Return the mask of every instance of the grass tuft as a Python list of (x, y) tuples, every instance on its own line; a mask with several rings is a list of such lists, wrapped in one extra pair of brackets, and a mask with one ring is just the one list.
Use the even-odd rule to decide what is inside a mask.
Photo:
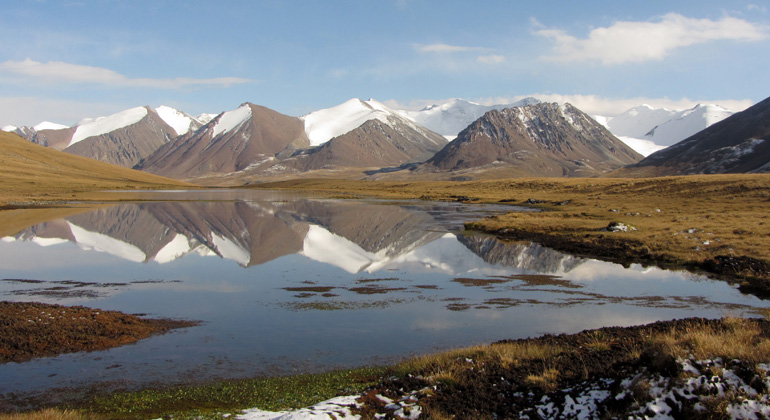
[(108, 418), (93, 413), (75, 410), (65, 410), (53, 408), (50, 408), (32, 412), (5, 414), (0, 413), (0, 420), (100, 420)]

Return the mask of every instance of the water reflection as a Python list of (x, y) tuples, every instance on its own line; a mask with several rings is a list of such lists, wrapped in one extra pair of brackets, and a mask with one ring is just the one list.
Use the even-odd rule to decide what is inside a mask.
[(34, 226), (0, 240), (0, 293), (4, 300), (37, 300), (204, 321), (204, 325), (145, 340), (133, 345), (102, 352), (81, 353), (0, 366), (0, 395), (96, 382), (131, 386), (312, 370), (390, 361), (410, 354), (501, 339), (577, 331), (609, 325), (628, 325), (689, 316), (719, 317), (727, 312), (746, 313), (768, 304), (720, 282), (685, 273), (633, 266), (628, 267), (575, 257), (530, 243), (505, 243), (487, 236), (465, 235), (457, 229), (460, 221), (509, 208), (435, 203), (392, 203), (319, 200), (281, 194), (228, 193), (203, 197), (159, 194), (173, 200), (111, 206)]

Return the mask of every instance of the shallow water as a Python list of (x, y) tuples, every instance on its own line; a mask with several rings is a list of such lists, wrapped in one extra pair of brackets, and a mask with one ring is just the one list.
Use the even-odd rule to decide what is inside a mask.
[(728, 314), (749, 314), (769, 303), (740, 293), (726, 283), (685, 272), (621, 265), (579, 258), (528, 243), (504, 243), (493, 238), (463, 233), (461, 222), (518, 208), (507, 206), (477, 206), (449, 203), (318, 200), (295, 194), (256, 191), (157, 192), (147, 198), (162, 201), (117, 205), (33, 226), (0, 241), (0, 293), (2, 300), (35, 301), (85, 306), (165, 317), (204, 321), (202, 325), (173, 332), (119, 348), (0, 365), (0, 394), (38, 392), (53, 388), (96, 384), (105, 389), (302, 372), (392, 362), (407, 356), (460, 346), (553, 333), (568, 333), (605, 326), (624, 326), (692, 316), (719, 317)]

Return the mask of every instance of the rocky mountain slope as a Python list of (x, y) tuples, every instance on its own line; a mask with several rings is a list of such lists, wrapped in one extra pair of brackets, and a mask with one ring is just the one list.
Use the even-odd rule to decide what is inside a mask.
[(636, 164), (618, 172), (619, 175), (630, 176), (652, 176), (698, 174), (770, 172), (770, 130), (770, 97), (741, 112), (737, 113), (674, 145), (651, 155)]
[(615, 137), (591, 117), (569, 104), (543, 103), (524, 107), (490, 111), (461, 132), (458, 137), (416, 170), (422, 172), (458, 171), (470, 169), (501, 167), (512, 167), (519, 175), (542, 176), (588, 176), (597, 175), (639, 161), (642, 157)]
[(278, 154), (283, 153), (290, 155), (294, 150), (307, 147), (310, 143), (304, 129), (304, 123), (300, 118), (287, 116), (267, 108), (249, 103), (245, 103), (235, 110), (222, 113), (192, 135), (180, 137), (166, 144), (135, 167), (140, 170), (176, 178), (191, 178), (217, 174), (225, 174), (244, 170), (275, 161)]

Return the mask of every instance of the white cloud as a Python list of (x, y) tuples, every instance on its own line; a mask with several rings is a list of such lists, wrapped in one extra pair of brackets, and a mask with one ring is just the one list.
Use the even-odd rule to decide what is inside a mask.
[(477, 57), (477, 61), (481, 63), (488, 64), (497, 64), (501, 63), (505, 61), (505, 57), (501, 55), (485, 55)]
[(465, 52), (482, 51), (486, 48), (478, 47), (458, 46), (452, 45), (442, 44), (438, 43), (439, 44), (414, 44), (414, 48), (419, 52), (424, 53), (446, 53)]
[(227, 77), (202, 79), (198, 78), (131, 78), (109, 69), (97, 67), (51, 61), (44, 63), (28, 59), (21, 61), (10, 61), (0, 62), (0, 74), (5, 73), (54, 84), (88, 84), (107, 85), (121, 87), (143, 87), (165, 89), (179, 89), (184, 87), (203, 86), (212, 86), (227, 87), (237, 84), (249, 83), (253, 80), (243, 78)]
[(72, 100), (65, 100), (24, 96), (22, 97), (0, 97), (0, 126), (11, 125), (21, 126), (25, 125), (31, 126), (46, 120), (66, 125), (73, 125), (78, 121), (88, 116), (93, 117), (111, 114), (129, 107), (116, 104), (97, 102), (83, 102)]
[(677, 48), (719, 40), (748, 41), (758, 41), (766, 38), (768, 34), (766, 28), (738, 18), (727, 17), (717, 20), (689, 18), (675, 13), (669, 13), (654, 21), (641, 22), (619, 21), (611, 26), (593, 29), (584, 40), (573, 36), (560, 29), (548, 29), (533, 20), (534, 33), (554, 41), (555, 54), (544, 58), (557, 61), (600, 61), (603, 65), (661, 60)]

